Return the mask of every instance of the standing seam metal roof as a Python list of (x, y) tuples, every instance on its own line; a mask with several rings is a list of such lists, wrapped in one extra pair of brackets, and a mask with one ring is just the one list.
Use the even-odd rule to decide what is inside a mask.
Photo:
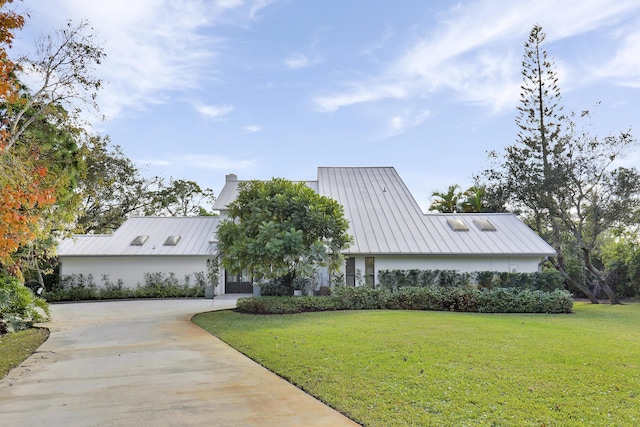
[[(451, 255), (471, 255), (554, 256), (556, 251), (513, 214), (424, 214), (401, 178), (393, 167), (319, 167), (317, 181), (303, 181), (320, 194), (334, 199), (342, 205), (349, 224), (349, 232), (354, 238), (354, 243), (344, 254)], [(215, 232), (219, 221), (219, 217), (181, 217), (177, 218), (141, 217), (129, 219), (111, 235), (83, 235), (65, 240), (59, 245), (58, 255), (208, 255), (211, 251), (210, 242), (215, 240)], [(235, 175), (228, 175), (225, 184), (213, 208), (222, 211), (237, 197), (239, 181)], [(446, 221), (451, 218), (462, 220), (468, 227), (469, 231), (453, 231)], [(473, 223), (473, 219), (486, 219), (496, 227), (496, 231), (482, 231)], [(164, 246), (164, 242), (169, 235), (182, 235), (181, 241), (175, 246)], [(143, 246), (131, 246), (131, 242), (137, 235), (150, 235)]]
[[(77, 235), (71, 238), (63, 240), (58, 247), (58, 256), (99, 256), (136, 255), (207, 255), (211, 253), (211, 242), (215, 240), (215, 234), (219, 221), (219, 217), (135, 217), (127, 219), (112, 235)], [(142, 246), (132, 246), (131, 242), (139, 235), (148, 235), (149, 237)], [(164, 245), (167, 238), (173, 235), (182, 236), (175, 246)]]

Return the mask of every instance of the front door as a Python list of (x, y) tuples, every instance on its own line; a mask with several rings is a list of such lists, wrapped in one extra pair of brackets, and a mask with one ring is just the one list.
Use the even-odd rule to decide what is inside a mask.
[(230, 294), (242, 293), (243, 294), (253, 294), (253, 285), (251, 276), (249, 274), (248, 270), (244, 270), (238, 274), (233, 274), (225, 271), (225, 293)]

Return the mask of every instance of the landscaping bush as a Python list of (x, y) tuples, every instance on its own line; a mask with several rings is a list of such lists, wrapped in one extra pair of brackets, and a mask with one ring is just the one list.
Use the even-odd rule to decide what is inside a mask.
[(280, 282), (271, 281), (260, 285), (261, 289), (261, 295), (266, 296), (290, 296), (292, 292), (289, 287)]
[(339, 301), (329, 296), (299, 296), (295, 297), (285, 296), (263, 296), (259, 297), (247, 297), (238, 299), (236, 309), (242, 312), (257, 314), (288, 314), (315, 311), (330, 311), (344, 309), (335, 304)]
[(45, 292), (43, 296), (50, 302), (64, 301), (141, 298), (169, 298), (204, 297), (204, 289), (207, 282), (203, 273), (194, 273), (195, 284), (191, 285), (191, 275), (186, 275), (182, 282), (172, 273), (168, 274), (157, 272), (144, 274), (146, 284), (131, 288), (125, 287), (121, 279), (115, 284), (110, 281), (108, 275), (102, 275), (102, 286), (97, 286), (93, 280), (92, 275), (70, 275), (62, 277), (59, 286), (51, 291)]
[(560, 273), (556, 271), (549, 271), (529, 273), (517, 273), (486, 271), (470, 273), (463, 273), (453, 270), (414, 270), (381, 270), (378, 275), (379, 287), (394, 291), (404, 287), (446, 287), (453, 288), (466, 287), (472, 285), (484, 289), (513, 287), (523, 289), (549, 291), (556, 289), (563, 289), (563, 279)]
[(18, 330), (27, 329), (35, 322), (40, 322), (47, 319), (49, 315), (49, 308), (46, 301), (38, 297), (15, 277), (2, 274), (0, 274), (0, 329), (7, 332), (13, 332)]
[(381, 288), (373, 289), (362, 285), (362, 287), (338, 287), (333, 289), (331, 296), (323, 297), (279, 297), (275, 296), (243, 298), (238, 300), (237, 311), (258, 314), (283, 314), (313, 311), (374, 309), (447, 311), (497, 313), (571, 313), (573, 305), (572, 295), (565, 290), (555, 290), (551, 292), (524, 289), (510, 288), (477, 289), (469, 287), (402, 287), (395, 291), (390, 291)]

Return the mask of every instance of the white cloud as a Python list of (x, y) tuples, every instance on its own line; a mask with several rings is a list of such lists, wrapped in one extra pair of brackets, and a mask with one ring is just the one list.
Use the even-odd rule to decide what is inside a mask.
[(276, 0), (256, 0), (251, 6), (249, 10), (249, 17), (252, 19), (256, 18), (259, 12), (263, 9), (274, 3), (275, 3)]
[[(178, 94), (198, 88), (204, 80), (215, 76), (217, 55), (225, 43), (219, 38), (211, 35), (211, 29), (224, 20), (242, 23), (251, 19), (257, 11), (268, 6), (270, 1), (245, 2), (241, 0), (219, 0), (213, 3), (207, 0), (112, 0), (99, 2), (82, 0), (31, 0), (29, 4), (31, 17), (24, 32), (40, 32), (49, 33), (63, 26), (68, 19), (78, 22), (86, 18), (95, 29), (96, 39), (103, 42), (107, 57), (99, 67), (96, 73), (107, 83), (97, 99), (103, 113), (109, 118), (114, 118), (126, 111), (141, 110), (151, 105), (169, 102)], [(21, 37), (30, 41), (34, 37)]]
[(594, 75), (600, 78), (610, 78), (621, 85), (640, 88), (640, 73), (637, 71), (640, 70), (640, 57), (637, 52), (640, 52), (640, 32), (636, 32), (626, 36), (610, 62), (594, 70)]
[(429, 117), (430, 113), (429, 111), (423, 111), (416, 113), (412, 112), (395, 115), (388, 119), (387, 128), (388, 128), (386, 137), (396, 136), (407, 132), (408, 130), (421, 124)]
[(313, 61), (304, 54), (297, 53), (293, 53), (287, 57), (284, 61), (287, 67), (293, 69), (297, 69), (304, 68), (313, 64)]
[(246, 132), (244, 133), (254, 133), (258, 132), (262, 130), (262, 127), (255, 125), (249, 125), (247, 126), (246, 126), (242, 129)]
[[(460, 3), (452, 8), (441, 25), (425, 31), (376, 75), (365, 77), (358, 81), (345, 82), (343, 88), (314, 98), (314, 102), (320, 111), (333, 112), (344, 107), (387, 99), (428, 97), (437, 92), (446, 91), (459, 101), (488, 107), (493, 111), (500, 111), (517, 103), (517, 92), (521, 79), (519, 69), (523, 43), (534, 23), (540, 23), (551, 41), (573, 36), (614, 25), (631, 10), (640, 8), (636, 0), (569, 0), (559, 3), (553, 0), (540, 0), (536, 2), (506, 2), (499, 0)], [(636, 43), (629, 42), (629, 49), (619, 51), (621, 63), (628, 64), (629, 71), (638, 65), (629, 59), (637, 50)]]
[(217, 120), (223, 120), (225, 116), (235, 109), (230, 105), (222, 105), (218, 106), (214, 105), (194, 105), (194, 108), (201, 114), (209, 118)]
[(352, 85), (355, 87), (343, 93), (338, 93), (325, 96), (316, 97), (314, 101), (320, 111), (325, 112), (333, 112), (342, 107), (361, 103), (375, 101), (387, 98), (401, 98), (405, 96), (407, 88), (402, 84), (382, 84), (378, 83), (369, 87), (365, 84)]

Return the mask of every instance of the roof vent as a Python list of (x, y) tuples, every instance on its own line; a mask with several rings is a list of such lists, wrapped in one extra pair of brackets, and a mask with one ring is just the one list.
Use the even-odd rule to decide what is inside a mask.
[(488, 220), (486, 219), (474, 219), (473, 222), (479, 230), (484, 231), (497, 231), (496, 227)]
[(458, 219), (448, 219), (447, 222), (451, 229), (455, 231), (469, 231), (468, 227), (462, 220)]
[(164, 243), (164, 246), (175, 246), (180, 241), (181, 237), (180, 235), (172, 235), (168, 237)]
[(140, 235), (131, 241), (131, 246), (141, 246), (146, 242), (149, 237), (148, 235)]

